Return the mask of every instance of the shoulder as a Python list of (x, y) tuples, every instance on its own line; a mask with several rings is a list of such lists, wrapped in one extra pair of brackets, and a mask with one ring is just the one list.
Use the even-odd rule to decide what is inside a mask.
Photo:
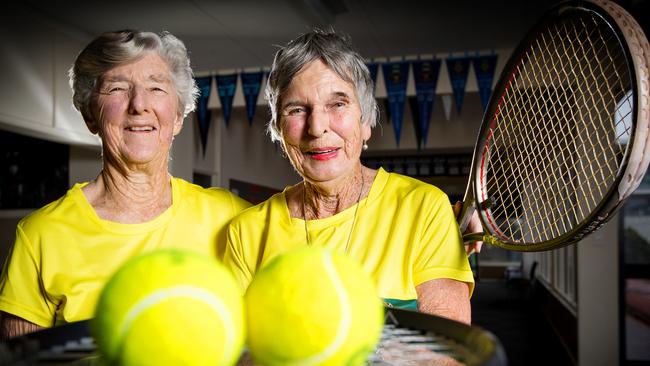
[(231, 209), (236, 213), (250, 206), (250, 204), (233, 193), (225, 189), (216, 187), (204, 188), (198, 185), (191, 183), (179, 178), (172, 178), (174, 183), (178, 188), (179, 194), (184, 203), (200, 206), (209, 206), (220, 210), (227, 209)]
[(84, 199), (83, 193), (81, 189), (86, 183), (76, 184), (66, 192), (63, 196), (52, 202), (30, 213), (20, 220), (18, 226), (24, 230), (39, 230), (44, 227), (62, 221), (77, 221), (77, 215), (83, 215), (83, 211), (78, 201)]
[(286, 206), (285, 195), (284, 191), (275, 194), (268, 199), (258, 204), (243, 210), (242, 212), (233, 219), (232, 224), (235, 225), (245, 225), (248, 223), (266, 222), (271, 215), (281, 215)]
[(383, 174), (387, 174), (386, 185), (385, 184), (384, 194), (394, 194), (400, 197), (427, 198), (427, 200), (441, 200), (444, 202), (448, 202), (448, 196), (440, 189), (433, 185), (411, 177), (395, 173), (389, 173), (383, 172)]

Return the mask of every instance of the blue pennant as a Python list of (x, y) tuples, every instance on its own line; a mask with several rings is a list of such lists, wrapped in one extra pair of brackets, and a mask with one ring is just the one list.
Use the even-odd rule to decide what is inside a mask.
[(397, 146), (399, 146), (405, 101), (406, 99), (406, 92), (409, 68), (410, 63), (402, 61), (402, 62), (385, 63), (382, 65), (387, 94), (387, 98), (390, 112), (390, 118), (392, 122)]
[(455, 100), (457, 112), (460, 114), (464, 97), (471, 57), (450, 57), (446, 59), (448, 71)]
[(414, 119), (414, 124), (416, 128), (416, 136), (418, 140), (418, 149), (426, 145), (427, 138), (435, 95), (436, 88), (439, 75), (440, 64), (440, 60), (435, 59), (433, 60), (423, 60), (412, 62), (416, 90), (417, 104), (416, 106), (417, 110), (416, 119)]
[(199, 129), (200, 138), (202, 147), (203, 155), (204, 157), (207, 147), (207, 141), (208, 133), (211, 121), (211, 112), (208, 108), (208, 102), (211, 90), (212, 80), (212, 76), (196, 78), (196, 83), (200, 93), (198, 99), (196, 113)]
[(227, 125), (228, 125), (231, 113), (234, 96), (236, 90), (238, 74), (229, 74), (227, 75), (216, 75), (216, 83), (219, 96), (221, 103), (224, 119)]
[(486, 109), (491, 95), (493, 81), (497, 60), (497, 54), (489, 54), (491, 55), (477, 56), (473, 58), (473, 65), (478, 85), (481, 102), (484, 110)]
[(261, 86), (264, 72), (260, 71), (261, 72), (243, 73), (240, 74), (243, 92), (245, 99), (248, 120), (250, 126), (253, 121)]
[(370, 73), (371, 78), (373, 83), (373, 87), (376, 88), (376, 84), (378, 71), (378, 63), (368, 63), (366, 65)]

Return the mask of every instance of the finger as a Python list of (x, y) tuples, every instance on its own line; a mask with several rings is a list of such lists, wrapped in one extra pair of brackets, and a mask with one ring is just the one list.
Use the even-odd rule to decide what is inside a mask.
[(474, 242), (470, 243), (472, 244), (467, 244), (463, 247), (465, 247), (466, 255), (469, 256), (474, 253), (476, 252)]
[(456, 215), (457, 219), (460, 214), (462, 207), (462, 203), (461, 201), (457, 201), (453, 206), (453, 210), (455, 217)]

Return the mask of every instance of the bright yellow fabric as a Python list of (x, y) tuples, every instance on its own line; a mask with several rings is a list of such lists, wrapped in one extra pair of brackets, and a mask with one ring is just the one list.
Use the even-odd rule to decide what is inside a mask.
[(225, 190), (215, 188), (205, 189), (177, 178), (171, 178), (173, 205), (155, 219), (141, 224), (122, 224), (100, 219), (85, 197), (81, 189), (87, 183), (75, 185), (61, 198), (24, 218), (17, 226), (16, 238), (0, 279), (0, 310), (10, 313), (44, 327), (50, 327), (57, 324), (92, 318), (97, 299), (105, 281), (126, 259), (157, 248), (170, 247), (185, 248), (221, 258), (224, 250), (226, 225), (238, 212), (251, 205)]
[[(469, 283), (472, 292), (474, 280), (448, 197), (436, 187), (408, 177), (386, 172), (380, 168), (367, 198), (360, 201), (357, 216), (348, 251), (352, 257), (358, 259), (377, 284), (380, 296), (385, 299), (404, 300), (417, 300), (416, 286), (432, 279), (447, 278)], [(286, 202), (285, 192), (280, 192), (261, 204), (245, 210), (232, 221), (228, 229), (228, 242), (224, 262), (233, 272), (243, 289), (247, 287), (257, 270), (275, 256), (294, 247), (307, 245), (304, 219), (291, 218)], [(311, 244), (330, 247), (344, 252), (354, 217), (355, 205), (333, 216), (323, 219), (306, 221)]]

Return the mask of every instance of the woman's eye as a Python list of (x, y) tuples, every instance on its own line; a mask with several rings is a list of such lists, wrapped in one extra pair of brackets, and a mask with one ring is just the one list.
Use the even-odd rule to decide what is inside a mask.
[(113, 95), (118, 95), (126, 93), (129, 90), (125, 87), (121, 86), (110, 86), (100, 89), (100, 93), (102, 94)]
[(305, 108), (293, 108), (289, 110), (288, 111), (287, 115), (296, 115), (303, 114), (305, 110), (303, 109)]

